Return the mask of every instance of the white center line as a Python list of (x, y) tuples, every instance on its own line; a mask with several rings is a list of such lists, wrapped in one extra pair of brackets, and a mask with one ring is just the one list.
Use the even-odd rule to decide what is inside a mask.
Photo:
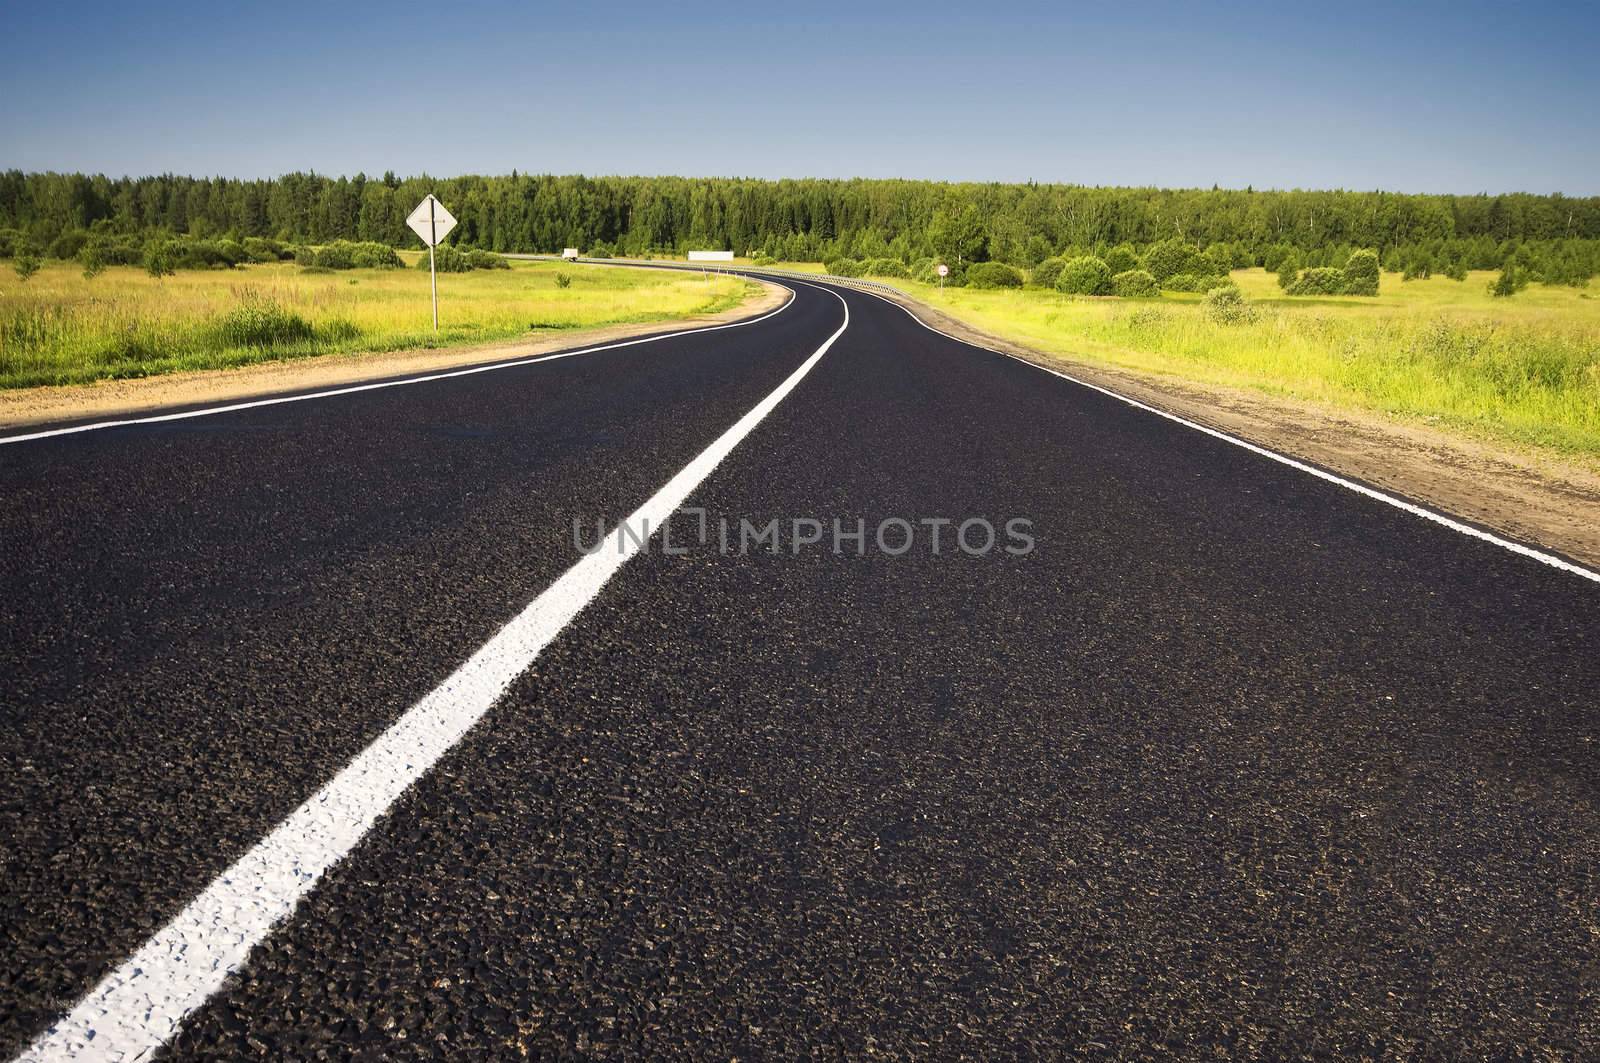
[(18, 1060), (131, 1060), (150, 1055), (173, 1036), (186, 1018), (213, 996), (331, 867), (347, 855), (390, 807), (472, 728), (518, 677), (718, 465), (807, 375), (850, 324), (846, 300), (831, 292), (845, 308), (843, 324), (782, 383), (680, 471), (623, 522), (634, 534), (614, 533), (617, 545), (586, 555), (489, 640), (458, 669), (396, 721), (327, 784), (203, 890), (177, 916), (91, 990), (69, 1013), (31, 1044)]

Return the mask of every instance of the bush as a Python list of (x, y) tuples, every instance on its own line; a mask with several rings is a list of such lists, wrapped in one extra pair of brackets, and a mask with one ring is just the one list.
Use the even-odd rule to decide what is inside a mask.
[(49, 246), (48, 253), (50, 257), (61, 260), (71, 260), (76, 258), (89, 239), (89, 235), (85, 230), (74, 230), (63, 231)]
[(912, 263), (909, 269), (912, 279), (925, 283), (937, 283), (938, 277), (935, 270), (937, 264), (933, 258), (920, 258)]
[(891, 258), (878, 258), (864, 262), (864, 271), (865, 275), (895, 278), (909, 278), (909, 272), (904, 264), (897, 259)]
[(565, 289), (569, 288), (572, 282), (571, 276), (563, 272), (557, 272), (554, 278), (557, 289)]
[[(510, 269), (509, 262), (500, 255), (474, 248), (460, 248), (450, 245), (439, 245), (434, 252), (434, 259), (438, 273), (463, 273), (478, 269)], [(425, 272), (429, 269), (429, 256), (423, 255), (414, 267)]]
[(768, 255), (759, 253), (752, 257), (752, 265), (759, 267), (769, 267), (775, 264), (776, 259)]
[(315, 250), (313, 257), (313, 265), (327, 270), (346, 270), (354, 268), (354, 259), (349, 242), (343, 241), (336, 241)]
[(1303, 271), (1299, 276), (1285, 291), (1290, 295), (1328, 295), (1343, 294), (1345, 286), (1344, 270), (1330, 267), (1315, 267)]
[[(355, 245), (354, 258), (358, 268), (398, 269), (403, 267), (403, 261), (393, 247), (379, 242), (362, 242)], [(500, 257), (495, 256), (497, 263)]]
[(1030, 278), (1030, 283), (1041, 288), (1054, 289), (1062, 270), (1066, 263), (1062, 257), (1047, 257), (1039, 262), (1032, 271)]
[(1112, 290), (1115, 295), (1127, 298), (1147, 298), (1158, 297), (1160, 293), (1159, 285), (1153, 275), (1141, 268), (1117, 273), (1112, 277)]
[(216, 249), (221, 258), (231, 266), (250, 260), (250, 257), (241, 244), (228, 238), (216, 242)]
[(42, 267), (39, 257), (30, 250), (24, 250), (16, 253), (13, 264), (13, 268), (20, 280), (25, 283)]
[(250, 261), (258, 263), (267, 263), (274, 262), (286, 257), (293, 258), (293, 252), (286, 251), (284, 247), (276, 241), (260, 237), (248, 237), (241, 243), (246, 256)]
[(1012, 267), (998, 262), (975, 263), (966, 273), (965, 283), (971, 287), (983, 289), (1008, 288), (1022, 288), (1023, 279), (1020, 273)]
[(1349, 256), (1343, 269), (1343, 290), (1345, 294), (1368, 296), (1375, 296), (1379, 294), (1380, 264), (1377, 252), (1370, 250), (1358, 250)]
[(27, 243), (23, 233), (15, 228), (0, 229), (0, 258), (10, 258), (17, 254)]
[(1468, 271), (1464, 262), (1460, 260), (1446, 262), (1441, 271), (1443, 275), (1458, 282), (1463, 282), (1467, 279)]
[[(435, 249), (434, 258), (438, 272), (449, 273), (463, 273), (478, 269), (510, 269), (510, 263), (502, 256), (493, 252), (469, 247), (463, 248), (450, 245), (440, 245)], [(429, 257), (423, 254), (414, 268), (424, 271), (429, 270)]]
[[(969, 282), (966, 271), (958, 267), (953, 267), (943, 281), (944, 287), (959, 288), (967, 287)], [(937, 283), (939, 279), (936, 274), (934, 279)]]
[(169, 253), (174, 269), (231, 268), (233, 263), (221, 247), (216, 242), (205, 240), (183, 239), (164, 241)]
[(1155, 243), (1147, 252), (1144, 258), (1144, 266), (1165, 288), (1168, 278), (1185, 273), (1198, 275), (1197, 268), (1200, 264), (1195, 261), (1199, 255), (1198, 248), (1179, 240), (1174, 239)]
[(293, 261), (298, 265), (305, 267), (311, 267), (315, 265), (316, 253), (312, 248), (301, 246), (294, 248), (293, 254)]
[(1255, 315), (1254, 310), (1246, 301), (1236, 286), (1229, 285), (1212, 288), (1205, 293), (1202, 302), (1203, 311), (1208, 319), (1219, 324), (1241, 324), (1254, 320)]
[(314, 338), (314, 330), (309, 322), (274, 301), (251, 295), (217, 321), (213, 328), (219, 346), (226, 348), (265, 348)]
[(1138, 271), (1142, 269), (1141, 260), (1131, 245), (1124, 243), (1108, 250), (1104, 256), (1104, 260), (1114, 275), (1132, 271)]
[[(466, 252), (471, 269), (510, 269), (509, 261), (498, 254), (480, 249), (472, 249)], [(396, 256), (396, 264), (398, 264), (398, 256)], [(389, 254), (393, 254), (392, 249)]]
[[(443, 273), (468, 273), (473, 268), (467, 253), (451, 245), (439, 245), (433, 250), (432, 261), (437, 271)], [(430, 256), (425, 254), (419, 258), (415, 268), (425, 271), (430, 270)]]
[(1110, 294), (1113, 273), (1107, 263), (1096, 256), (1080, 256), (1065, 262), (1055, 283), (1055, 289), (1066, 294), (1095, 295)]
[(853, 259), (843, 258), (824, 263), (824, 269), (829, 274), (842, 277), (860, 277), (863, 272), (863, 263)]
[(404, 264), (392, 247), (378, 242), (357, 242), (336, 240), (315, 251), (312, 264), (326, 269), (343, 270), (358, 268), (398, 268)]
[[(85, 277), (96, 275), (105, 268), (112, 265), (134, 265), (142, 262), (142, 249), (129, 238), (94, 234), (78, 253), (78, 261), (85, 266)], [(99, 268), (90, 271), (91, 263)]]

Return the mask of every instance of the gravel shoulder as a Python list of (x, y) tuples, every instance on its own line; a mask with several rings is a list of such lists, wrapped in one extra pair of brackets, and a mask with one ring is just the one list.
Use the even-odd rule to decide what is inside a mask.
[(1535, 452), (1511, 449), (1425, 426), (1401, 424), (1368, 414), (1297, 400), (1122, 369), (1041, 352), (987, 332), (911, 298), (887, 296), (915, 311), (923, 320), (951, 334), (1072, 375), (1131, 398), (1416, 501), (1522, 542), (1541, 546), (1591, 566), (1600, 565), (1600, 467)]
[(235, 368), (166, 374), (145, 378), (0, 391), (0, 430), (95, 417), (123, 417), (164, 409), (249, 399), (293, 391), (338, 386), (417, 373), (459, 368), (654, 334), (662, 334), (746, 320), (774, 310), (788, 300), (789, 292), (775, 283), (760, 280), (762, 294), (729, 310), (671, 321), (626, 324), (551, 333), (532, 340), (516, 340), (460, 347), (352, 354), (269, 362)]

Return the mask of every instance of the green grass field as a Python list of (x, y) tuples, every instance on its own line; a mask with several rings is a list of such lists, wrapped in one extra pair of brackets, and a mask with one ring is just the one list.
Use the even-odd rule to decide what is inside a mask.
[[(76, 264), (51, 262), (25, 284), (8, 268), (0, 272), (0, 387), (72, 383), (319, 355), (475, 344), (591, 326), (666, 321), (733, 308), (759, 289), (735, 278), (540, 262), (514, 262), (511, 269), (439, 275), (440, 333), (431, 332), (428, 272), (412, 269), (306, 273), (291, 264), (255, 265), (230, 270), (182, 271), (159, 281), (132, 267), (115, 267), (87, 281)], [(570, 276), (570, 287), (558, 287), (557, 273)]]
[(1494, 273), (1472, 273), (1464, 283), (1441, 277), (1403, 282), (1398, 274), (1383, 274), (1379, 297), (1284, 297), (1271, 274), (1255, 268), (1232, 274), (1255, 311), (1252, 322), (1225, 325), (1208, 320), (1197, 295), (1170, 294), (1151, 300), (1076, 297), (1040, 290), (943, 289), (902, 279), (883, 280), (981, 329), (1043, 351), (1140, 371), (1382, 413), (1400, 419), (1448, 427), (1485, 438), (1549, 448), (1569, 455), (1600, 456), (1600, 291), (1534, 284), (1510, 299), (1494, 299), (1486, 291)]

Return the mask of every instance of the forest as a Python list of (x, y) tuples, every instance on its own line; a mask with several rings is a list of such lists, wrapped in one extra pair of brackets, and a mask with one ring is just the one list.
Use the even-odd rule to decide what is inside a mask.
[(712, 247), (788, 261), (940, 258), (958, 265), (994, 261), (1030, 269), (1046, 258), (1103, 252), (1124, 244), (1141, 250), (1171, 240), (1224, 251), (1237, 263), (1274, 267), (1291, 253), (1300, 267), (1340, 266), (1357, 249), (1374, 249), (1389, 270), (1499, 269), (1511, 261), (1545, 283), (1581, 284), (1600, 271), (1600, 198), (1519, 193), (1456, 195), (1353, 191), (1120, 188), (1058, 184), (944, 183), (935, 181), (556, 176), (342, 177), (297, 172), (270, 179), (199, 178), (168, 175), (133, 177), (0, 171), (0, 257), (27, 253), (72, 259), (94, 237), (133, 249), (153, 236), (202, 240), (264, 238), (287, 244), (319, 245), (336, 240), (369, 241), (403, 248), (420, 246), (403, 219), (426, 192), (434, 192), (461, 220), (449, 243), (492, 251), (551, 252), (570, 246), (597, 255), (633, 255)]

